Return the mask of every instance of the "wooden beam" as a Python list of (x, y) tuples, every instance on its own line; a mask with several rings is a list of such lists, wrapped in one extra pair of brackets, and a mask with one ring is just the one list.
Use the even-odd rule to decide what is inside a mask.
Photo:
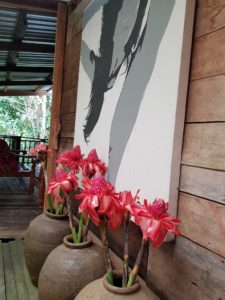
[(16, 51), (31, 52), (50, 53), (54, 53), (54, 45), (38, 44), (26, 43), (8, 42), (0, 42), (0, 50), (3, 51)]
[(30, 81), (12, 81), (9, 80), (5, 81), (0, 81), (0, 86), (29, 86), (33, 85), (34, 86), (41, 85), (45, 86), (46, 85), (52, 85), (52, 81), (48, 80), (44, 81), (45, 80), (41, 81), (39, 80), (34, 81), (36, 80)]
[(53, 73), (53, 68), (49, 67), (26, 67), (8, 66), (0, 66), (0, 72), (13, 72), (30, 73)]
[(21, 1), (15, 0), (4, 0), (0, 1), (0, 7), (12, 8), (17, 9), (24, 9), (34, 11), (51, 13), (56, 14), (57, 10), (57, 2), (59, 1), (45, 0), (46, 1), (40, 0), (25, 0)]
[(36, 91), (31, 91), (25, 90), (27, 91), (13, 90), (9, 91), (11, 90), (4, 92), (5, 91), (0, 91), (0, 96), (39, 96), (48, 95), (48, 92), (46, 91), (42, 91), (34, 92)]
[(68, 10), (66, 5), (62, 3), (59, 3), (58, 6), (57, 23), (56, 38), (55, 55), (54, 64), (53, 83), (54, 81), (53, 88), (52, 104), (51, 113), (51, 118), (49, 140), (49, 146), (53, 152), (48, 161), (48, 177), (49, 179), (53, 177), (55, 172), (55, 168), (56, 166), (55, 161), (57, 156), (58, 146), (58, 137), (60, 129), (61, 124), (60, 123), (60, 114), (62, 93), (63, 75), (63, 71), (65, 51), (66, 39), (67, 20), (67, 16)]

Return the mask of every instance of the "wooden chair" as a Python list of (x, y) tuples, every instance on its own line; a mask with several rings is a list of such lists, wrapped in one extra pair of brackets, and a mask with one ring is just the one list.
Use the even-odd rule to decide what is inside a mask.
[(30, 177), (28, 190), (29, 194), (34, 192), (35, 170), (36, 163), (35, 159), (32, 159), (32, 161), (31, 166), (25, 165), (20, 164), (20, 159), (26, 157), (26, 158), (29, 156), (25, 155), (24, 151), (11, 151), (7, 143), (2, 139), (0, 139), (0, 177)]

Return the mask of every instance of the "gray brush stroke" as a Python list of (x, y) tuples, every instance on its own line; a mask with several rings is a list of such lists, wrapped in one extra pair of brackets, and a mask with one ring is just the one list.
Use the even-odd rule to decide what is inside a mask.
[(108, 180), (113, 184), (115, 184), (119, 169), (125, 149), (137, 118), (140, 106), (146, 87), (151, 77), (155, 64), (159, 46), (166, 29), (175, 4), (175, 0), (152, 0), (150, 6), (147, 24), (147, 28), (142, 47), (136, 56), (128, 73), (119, 98), (112, 122), (110, 136), (110, 147)]

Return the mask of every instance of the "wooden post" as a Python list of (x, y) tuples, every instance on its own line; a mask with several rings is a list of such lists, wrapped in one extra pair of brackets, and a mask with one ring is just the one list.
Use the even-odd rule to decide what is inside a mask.
[(53, 177), (55, 172), (55, 161), (57, 157), (58, 145), (58, 137), (60, 129), (61, 124), (60, 123), (60, 118), (61, 98), (62, 94), (63, 72), (64, 56), (66, 39), (67, 19), (67, 13), (68, 9), (66, 5), (62, 3), (58, 3), (57, 24), (56, 36), (55, 55), (54, 61), (53, 84), (53, 94), (52, 98), (51, 119), (50, 127), (49, 148), (53, 151), (51, 156), (48, 160), (48, 177), (49, 179)]

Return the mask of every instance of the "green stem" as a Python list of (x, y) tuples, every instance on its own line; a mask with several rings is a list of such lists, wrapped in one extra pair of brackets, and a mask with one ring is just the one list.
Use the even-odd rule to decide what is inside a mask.
[(101, 222), (99, 227), (101, 236), (102, 244), (104, 248), (105, 260), (106, 267), (107, 273), (107, 278), (110, 284), (113, 285), (114, 285), (114, 283), (112, 271), (112, 265), (110, 257), (109, 248), (107, 238), (107, 222), (106, 217), (103, 222)]
[(83, 240), (83, 241), (87, 241), (87, 237), (89, 229), (90, 221), (90, 216), (88, 215), (86, 220), (85, 229)]
[(51, 195), (49, 193), (47, 196), (48, 207), (51, 214), (52, 213), (53, 215), (54, 211), (54, 210), (51, 199)]
[(127, 287), (131, 287), (135, 281), (138, 273), (138, 271), (134, 271), (134, 269), (130, 274), (128, 282)]
[(122, 286), (125, 287), (126, 287), (128, 280), (128, 274), (129, 256), (128, 246), (129, 238), (129, 228), (130, 218), (130, 214), (131, 213), (127, 212), (126, 217), (124, 224), (124, 236), (125, 234), (124, 241), (124, 252), (123, 269), (123, 273)]
[(128, 256), (126, 259), (124, 256), (123, 265), (123, 276), (122, 283), (122, 287), (126, 287), (127, 286), (128, 278), (128, 272), (129, 260)]
[(82, 213), (84, 212), (80, 213), (79, 225), (77, 239), (77, 243), (80, 243), (81, 241), (82, 234), (83, 230), (83, 221), (84, 213)]
[(63, 214), (64, 205), (62, 204), (60, 204), (59, 207), (60, 211), (59, 212), (60, 215), (64, 215)]
[(142, 240), (142, 243), (137, 257), (135, 263), (134, 267), (131, 273), (130, 274), (127, 286), (128, 287), (132, 286), (134, 283), (138, 274), (139, 269), (140, 265), (142, 259), (146, 248), (145, 249), (146, 241)]
[(114, 285), (114, 282), (113, 275), (112, 271), (108, 271), (107, 275), (107, 279), (110, 284), (113, 285)]
[(75, 242), (76, 244), (77, 236), (75, 227), (71, 227), (71, 231), (74, 244)]
[(73, 242), (76, 243), (77, 239), (77, 237), (74, 221), (72, 210), (70, 195), (68, 194), (66, 194), (66, 199), (68, 214), (70, 227), (73, 239)]

